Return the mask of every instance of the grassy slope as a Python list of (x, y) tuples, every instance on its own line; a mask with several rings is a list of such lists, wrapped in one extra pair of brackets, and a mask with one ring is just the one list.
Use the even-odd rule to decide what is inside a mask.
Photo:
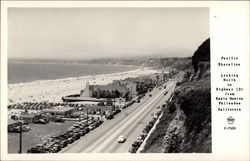
[(184, 111), (185, 117), (186, 115), (185, 126), (186, 130), (184, 138), (184, 142), (179, 152), (198, 152), (202, 153), (211, 152), (211, 96), (210, 83), (210, 79), (203, 79), (195, 82), (188, 82), (183, 84), (180, 89), (182, 91), (177, 95), (178, 103), (180, 106), (180, 110)]
[(170, 113), (168, 109), (165, 109), (165, 110), (160, 120), (160, 121), (159, 125), (158, 123), (155, 129), (152, 133), (148, 139), (146, 144), (144, 148), (145, 152), (148, 153), (157, 153), (161, 152), (161, 147), (167, 128), (168, 127), (170, 122), (172, 121), (176, 114), (176, 112), (172, 113)]
[(184, 137), (183, 144), (178, 152), (211, 152), (211, 112), (210, 83), (210, 79), (206, 78), (198, 81), (192, 82), (188, 82), (184, 83), (177, 87), (176, 91), (175, 91), (173, 99), (165, 110), (161, 119), (159, 123), (154, 131), (149, 138), (146, 145), (145, 145), (144, 149), (146, 153), (157, 153), (161, 152), (162, 145), (166, 132), (171, 121), (175, 118), (176, 114), (176, 109), (175, 105), (176, 103), (180, 105), (180, 110), (184, 111), (186, 117), (185, 124), (186, 131)]

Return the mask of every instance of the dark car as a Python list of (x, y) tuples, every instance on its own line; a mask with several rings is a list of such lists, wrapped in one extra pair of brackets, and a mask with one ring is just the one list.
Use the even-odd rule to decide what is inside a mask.
[(83, 129), (81, 129), (80, 128), (79, 133), (82, 137), (83, 135), (84, 137), (85, 133)]
[(63, 140), (60, 142), (60, 146), (63, 148), (67, 146), (68, 144), (67, 140)]
[(33, 147), (31, 148), (26, 152), (29, 153), (38, 153), (40, 152), (36, 149), (38, 148)]
[(81, 135), (78, 133), (74, 133), (73, 135), (73, 139), (76, 140), (80, 139)]
[(91, 130), (94, 130), (95, 128), (95, 124), (94, 126), (93, 124), (89, 126), (90, 131)]
[(119, 113), (122, 111), (120, 109), (116, 109), (116, 112)]
[(140, 146), (140, 142), (136, 141), (132, 144), (132, 147), (138, 148)]
[(56, 153), (60, 151), (61, 149), (60, 145), (58, 144), (54, 144), (51, 150), (52, 153)]
[(71, 137), (70, 136), (67, 140), (69, 143), (70, 144), (74, 142), (74, 139)]
[(107, 116), (106, 114), (106, 119), (113, 119), (114, 117), (114, 115), (112, 114), (108, 114)]
[(57, 117), (56, 117), (54, 121), (55, 122), (60, 122), (64, 123), (66, 121), (62, 119), (63, 118)]
[(130, 147), (128, 152), (132, 153), (136, 153), (137, 149), (136, 148), (132, 146), (133, 147)]
[(146, 126), (143, 130), (142, 132), (144, 133), (148, 133), (150, 130), (148, 126)]

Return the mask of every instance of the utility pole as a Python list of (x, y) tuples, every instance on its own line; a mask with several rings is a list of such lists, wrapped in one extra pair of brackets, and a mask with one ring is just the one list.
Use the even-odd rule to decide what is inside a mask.
[(88, 107), (87, 109), (87, 128), (88, 126)]
[(132, 98), (132, 82), (131, 84), (131, 100)]
[(20, 129), (20, 136), (19, 134), (20, 137), (19, 148), (19, 152), (21, 155), (22, 151), (22, 126), (23, 122), (21, 122)]

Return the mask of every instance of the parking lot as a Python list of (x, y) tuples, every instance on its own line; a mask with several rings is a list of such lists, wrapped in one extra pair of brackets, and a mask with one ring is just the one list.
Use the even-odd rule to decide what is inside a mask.
[[(65, 131), (75, 123), (75, 121), (66, 121), (63, 123), (59, 123), (51, 122), (47, 124), (29, 124), (31, 131), (23, 133), (23, 139), (22, 150), (25, 154), (29, 148), (53, 136), (60, 134), (60, 133)], [(17, 153), (19, 150), (19, 133), (8, 133), (8, 152), (11, 153)]]

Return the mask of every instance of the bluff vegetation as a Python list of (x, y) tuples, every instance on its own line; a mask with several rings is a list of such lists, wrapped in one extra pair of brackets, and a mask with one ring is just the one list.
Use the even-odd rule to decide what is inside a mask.
[(166, 100), (167, 105), (159, 122), (149, 138), (144, 148), (144, 152), (148, 152), (152, 153), (156, 152), (169, 153), (211, 153), (212, 142), (211, 141), (211, 100), (210, 77), (210, 39), (208, 39), (203, 43), (201, 44), (195, 52), (191, 59), (192, 66), (187, 66), (184, 77), (181, 82), (176, 83), (176, 88), (170, 100)]

